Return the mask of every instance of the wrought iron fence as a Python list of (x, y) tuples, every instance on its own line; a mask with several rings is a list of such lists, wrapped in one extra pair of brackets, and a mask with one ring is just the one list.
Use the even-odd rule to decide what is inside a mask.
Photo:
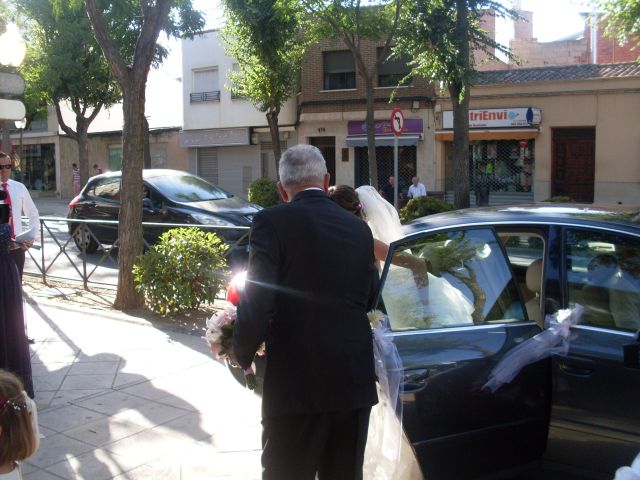
[[(98, 286), (101, 282), (91, 282), (91, 278), (99, 267), (108, 261), (112, 261), (117, 266), (113, 256), (118, 246), (118, 239), (112, 244), (103, 244), (91, 229), (91, 225), (111, 226), (118, 227), (118, 221), (85, 220), (62, 217), (40, 217), (40, 244), (37, 249), (28, 249), (28, 254), (46, 285), (48, 277), (55, 278), (50, 273), (51, 269), (59, 259), (65, 259), (77, 274), (86, 290), (90, 283)], [(228, 261), (231, 255), (236, 254), (238, 250), (247, 241), (250, 227), (183, 224), (143, 222), (142, 227), (160, 227), (164, 229), (186, 227), (219, 232), (224, 230), (238, 231), (239, 235), (237, 239), (228, 243), (230, 248), (225, 252), (225, 257)], [(101, 247), (101, 253), (99, 258), (93, 262), (88, 261), (87, 243), (86, 239), (91, 239)], [(80, 253), (80, 261), (74, 259), (70, 253), (70, 249), (77, 249)], [(67, 225), (66, 234), (54, 231), (54, 225), (60, 228), (61, 224)], [(78, 280), (67, 276), (56, 276), (57, 279)], [(144, 248), (150, 248), (149, 243), (144, 239)], [(79, 238), (78, 242), (74, 241), (74, 237)]]

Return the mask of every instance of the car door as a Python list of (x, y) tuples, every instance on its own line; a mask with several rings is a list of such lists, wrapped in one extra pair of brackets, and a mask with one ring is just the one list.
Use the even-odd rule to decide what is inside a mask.
[(638, 361), (637, 333), (640, 328), (640, 237), (631, 234), (568, 226), (564, 231), (566, 303), (570, 308), (578, 303), (584, 306), (584, 313), (580, 324), (572, 328), (569, 353), (566, 357), (554, 357), (552, 368), (553, 376), (553, 406), (547, 459), (551, 461), (580, 469), (585, 478), (613, 478), (616, 468), (629, 464), (640, 451), (640, 372)]
[[(514, 380), (492, 392), (484, 387), (494, 366), (513, 348), (540, 332), (540, 328), (529, 320), (503, 248), (493, 229), (470, 227), (429, 231), (411, 236), (393, 244), (384, 271), (378, 307), (385, 312), (404, 366), (403, 424), (425, 476), (431, 480), (480, 478), (500, 471), (515, 471), (541, 457), (545, 449), (550, 404), (549, 393), (549, 361), (526, 366)], [(427, 275), (420, 271), (420, 262), (427, 269)]]
[(106, 221), (118, 221), (120, 205), (120, 176), (112, 176), (97, 180), (93, 186), (86, 193), (86, 197), (82, 204), (82, 210), (79, 211), (79, 218), (83, 218), (98, 221), (95, 223), (87, 224), (100, 243), (112, 244), (118, 237), (118, 224), (100, 223)]

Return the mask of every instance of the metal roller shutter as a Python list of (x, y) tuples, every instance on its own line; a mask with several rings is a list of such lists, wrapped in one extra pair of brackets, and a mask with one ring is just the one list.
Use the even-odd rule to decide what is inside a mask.
[(218, 166), (217, 148), (198, 148), (197, 175), (216, 185), (219, 183)]

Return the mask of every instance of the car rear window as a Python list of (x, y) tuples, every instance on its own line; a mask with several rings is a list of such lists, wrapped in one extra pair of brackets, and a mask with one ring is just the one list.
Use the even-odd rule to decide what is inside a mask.
[(171, 176), (160, 176), (151, 178), (146, 180), (150, 183), (171, 200), (177, 202), (195, 202), (225, 199), (230, 197), (231, 195), (201, 178), (193, 175), (173, 175)]

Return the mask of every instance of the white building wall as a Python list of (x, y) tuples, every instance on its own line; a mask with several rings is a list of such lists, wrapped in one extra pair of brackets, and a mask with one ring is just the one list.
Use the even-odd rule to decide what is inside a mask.
[[(267, 126), (265, 114), (257, 110), (249, 101), (241, 99), (232, 99), (229, 87), (228, 73), (232, 70), (236, 60), (226, 55), (222, 40), (218, 35), (218, 31), (209, 31), (190, 39), (182, 40), (183, 101), (184, 130), (214, 129), (219, 128), (248, 127), (256, 127)], [(193, 70), (210, 68), (217, 67), (218, 79), (217, 83), (220, 90), (220, 101), (211, 101), (191, 103), (190, 98), (193, 87)], [(294, 97), (283, 106), (279, 119), (280, 125), (293, 125), (296, 120), (296, 102)]]

